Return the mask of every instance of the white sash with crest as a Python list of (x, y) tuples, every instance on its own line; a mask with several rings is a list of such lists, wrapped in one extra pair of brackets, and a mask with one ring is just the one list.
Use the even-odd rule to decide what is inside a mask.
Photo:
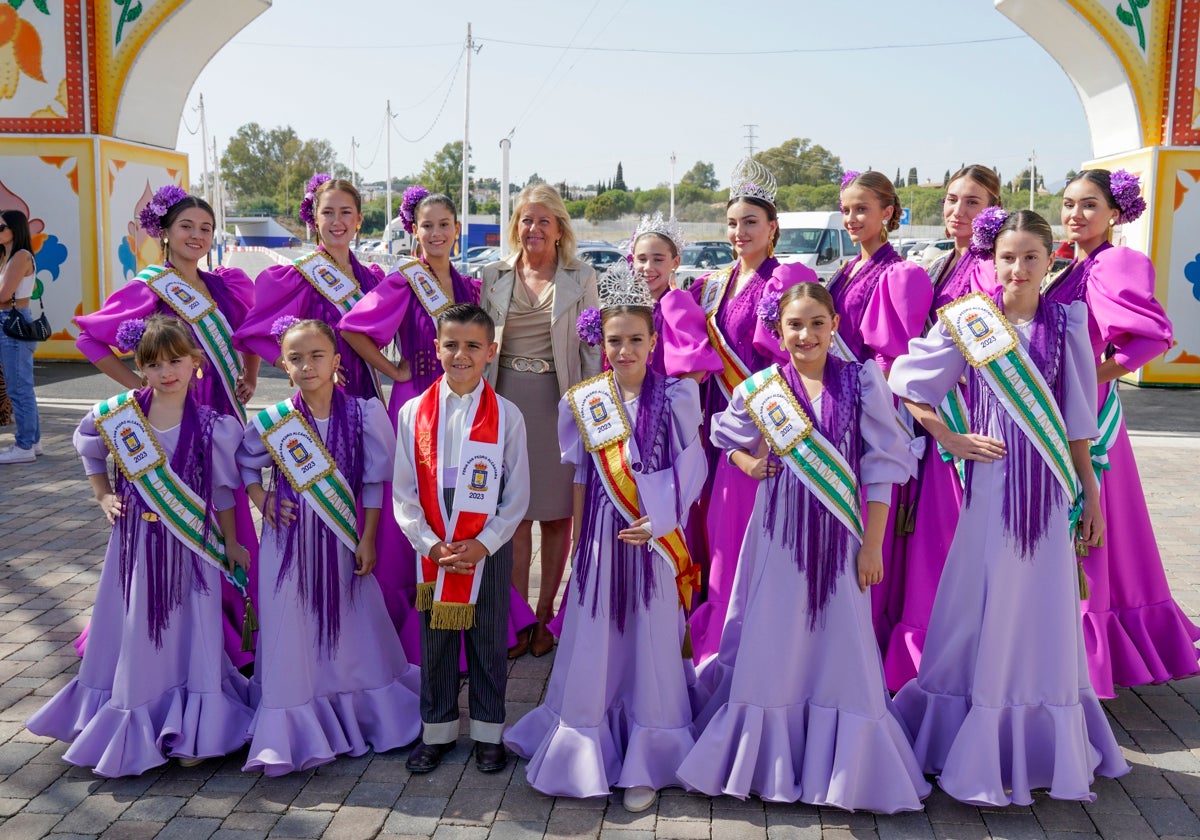
[(419, 260), (413, 260), (405, 264), (397, 267), (396, 271), (404, 277), (420, 303), (434, 321), (446, 309), (455, 303), (445, 292), (441, 285), (424, 264)]
[(711, 344), (721, 360), (723, 368), (716, 377), (719, 386), (727, 400), (731, 399), (734, 390), (750, 375), (750, 371), (737, 354), (729, 345), (717, 325), (716, 320), (720, 305), (732, 276), (732, 267), (712, 273), (706, 278), (701, 295), (701, 305), (704, 311), (707, 329)]
[(318, 293), (345, 312), (349, 312), (363, 296), (361, 289), (356, 279), (347, 275), (325, 251), (316, 251), (294, 261), (293, 265)]

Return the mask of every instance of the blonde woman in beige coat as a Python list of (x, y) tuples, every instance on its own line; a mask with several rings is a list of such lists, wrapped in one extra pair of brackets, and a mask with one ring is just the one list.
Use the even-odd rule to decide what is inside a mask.
[(508, 652), (511, 659), (530, 651), (537, 657), (549, 652), (555, 641), (545, 626), (554, 616), (554, 598), (561, 583), (570, 545), (573, 502), (573, 467), (561, 463), (557, 434), (558, 401), (568, 388), (601, 372), (601, 351), (578, 340), (575, 323), (584, 308), (599, 306), (594, 269), (576, 256), (576, 241), (561, 195), (548, 184), (527, 186), (517, 197), (507, 235), (513, 252), (508, 258), (484, 268), (480, 304), (495, 321), (499, 353), (486, 373), (497, 392), (517, 405), (524, 415), (527, 431), (531, 492), (530, 507), (514, 537), (513, 583), (518, 592), (528, 595), (532, 550), (532, 524), (538, 521), (541, 533), (541, 580), (535, 610), (539, 623), (518, 636), (518, 644)]

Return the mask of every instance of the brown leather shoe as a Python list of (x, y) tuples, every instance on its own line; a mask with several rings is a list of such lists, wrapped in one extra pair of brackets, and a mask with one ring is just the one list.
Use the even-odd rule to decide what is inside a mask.
[(508, 649), (508, 659), (513, 660), (519, 658), (524, 655), (529, 651), (534, 628), (527, 628), (516, 635), (517, 640), (516, 644)]
[(534, 657), (539, 657), (544, 656), (553, 650), (555, 643), (555, 637), (544, 624), (539, 623), (534, 630), (530, 647), (530, 651)]

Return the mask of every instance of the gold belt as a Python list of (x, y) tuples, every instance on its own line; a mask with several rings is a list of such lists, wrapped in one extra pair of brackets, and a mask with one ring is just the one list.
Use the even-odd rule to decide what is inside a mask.
[(499, 366), (521, 372), (525, 372), (537, 374), (546, 374), (555, 372), (554, 362), (543, 359), (500, 355), (499, 360)]

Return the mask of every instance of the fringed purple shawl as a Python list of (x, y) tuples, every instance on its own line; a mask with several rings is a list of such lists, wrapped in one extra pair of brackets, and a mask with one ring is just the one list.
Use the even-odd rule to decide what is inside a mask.
[(869, 302), (879, 283), (885, 268), (901, 259), (890, 243), (884, 243), (870, 258), (854, 277), (850, 278), (850, 270), (862, 259), (861, 255), (843, 265), (830, 281), (828, 288), (835, 302), (835, 309), (841, 317), (841, 327), (838, 332), (856, 359), (863, 359), (869, 356), (861, 330)]
[[(934, 295), (930, 313), (931, 322), (936, 323), (938, 309), (971, 292), (971, 272), (982, 258), (972, 251), (969, 250), (955, 261), (952, 253), (943, 261), (939, 272), (940, 276), (932, 276)], [(953, 264), (947, 271), (946, 267), (954, 259)]]
[[(846, 558), (855, 539), (850, 532), (825, 505), (815, 498), (797, 477), (786, 467), (774, 479), (769, 491), (764, 524), (768, 532), (785, 548), (795, 548), (795, 563), (807, 582), (809, 628), (815, 629), (845, 567)], [(860, 363), (845, 362), (831, 355), (827, 359), (822, 380), (821, 411), (817, 414), (797, 373), (791, 363), (778, 365), (784, 380), (816, 427), (846, 459), (855, 475), (859, 474), (862, 445), (859, 427), (861, 408)]]
[[(1046, 512), (1063, 497), (1061, 487), (1028, 437), (1010, 417), (983, 378), (971, 366), (968, 370), (966, 391), (971, 429), (980, 431), (992, 428), (994, 422), (1000, 429), (1008, 453), (1001, 463), (1004, 474), (1004, 494), (1002, 506), (1004, 533), (1014, 538), (1024, 558), (1028, 558), (1051, 524)], [(1058, 405), (1063, 405), (1066, 378), (1063, 374), (1067, 335), (1067, 307), (1042, 298), (1029, 331), (1028, 355), (1047, 382)], [(975, 461), (967, 460), (964, 503), (971, 503)], [(992, 294), (993, 299), (1003, 310), (1002, 289), (998, 288)]]
[[(584, 512), (574, 565), (578, 601), (583, 606), (588, 580), (594, 572), (594, 564), (609, 558), (612, 564), (609, 597), (609, 610), (619, 632), (623, 634), (629, 613), (647, 607), (656, 592), (653, 564), (660, 561), (650, 546), (633, 546), (616, 539), (616, 533), (629, 525), (610, 500), (601, 482), (593, 458), (587, 458), (587, 477)], [(648, 368), (639, 396), (636, 422), (633, 435), (640, 461), (631, 465), (634, 473), (651, 473), (672, 467), (672, 420), (666, 395), (668, 378)], [(606, 524), (612, 541), (595, 553), (593, 546), (604, 532)], [(598, 586), (592, 597), (591, 611), (594, 617), (597, 612), (600, 594)]]
[[(308, 506), (274, 465), (272, 469), (272, 485), (275, 491), (275, 516), (278, 524), (282, 501), (289, 501), (297, 505), (296, 517), (291, 524), (278, 529), (277, 544), (282, 553), (275, 591), (280, 592), (288, 578), (294, 573), (300, 597), (307, 599), (318, 626), (318, 638), (323, 649), (328, 651), (337, 646), (340, 632), (340, 613), (339, 552), (341, 544), (336, 535)], [(335, 386), (325, 445), (348, 484), (354, 499), (360, 498), (363, 482), (363, 420), (360, 402), (341, 388)], [(292, 404), (313, 430), (317, 432), (317, 422), (299, 392), (292, 399)], [(349, 597), (353, 600), (353, 587)]]
[[(207, 592), (208, 588), (202, 573), (204, 561), (174, 536), (158, 519), (149, 520), (143, 515), (153, 513), (132, 483), (114, 466), (114, 492), (120, 498), (123, 512), (116, 525), (119, 544), (119, 573), (126, 606), (130, 598), (135, 555), (140, 552), (145, 558), (148, 637), (161, 649), (163, 631), (170, 625), (171, 615), (183, 603), (187, 579), (191, 578), (195, 591)], [(190, 390), (184, 407), (177, 446), (170, 462), (171, 469), (206, 503), (205, 520), (209, 535), (217, 532), (212, 486), (213, 472), (211, 464), (213, 428), (219, 412), (199, 403)], [(153, 396), (152, 388), (136, 391), (135, 398), (143, 413), (148, 417)]]

